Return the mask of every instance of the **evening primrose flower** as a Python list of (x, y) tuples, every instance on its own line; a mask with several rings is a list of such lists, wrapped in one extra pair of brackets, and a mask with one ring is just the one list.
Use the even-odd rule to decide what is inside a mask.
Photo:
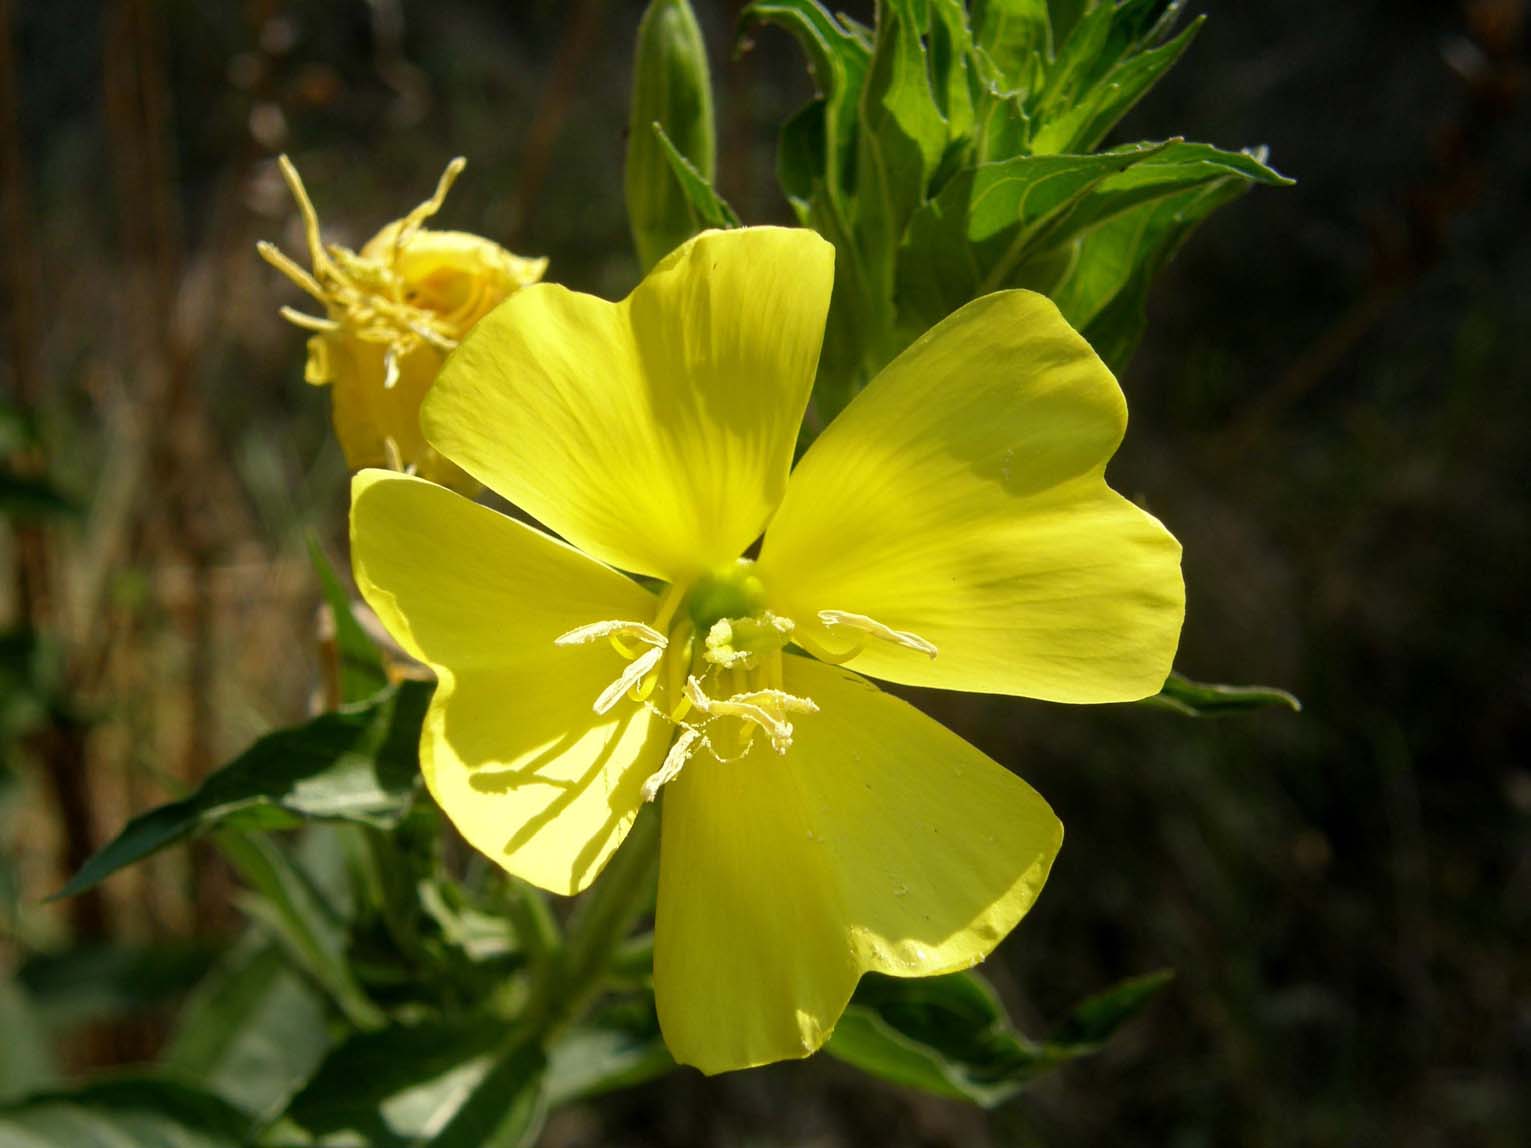
[(653, 982), (664, 1036), (675, 1058), (713, 1073), (808, 1054), (827, 1038), (863, 972), (922, 977), (980, 962), (1035, 902), (1061, 841), (1061, 824), (1031, 787), (937, 723), (866, 679), (1084, 703), (1136, 699), (1156, 692), (1168, 673), (1184, 610), (1178, 544), (1157, 521), (1109, 489), (1102, 474), (1125, 429), (1125, 401), (1110, 372), (1042, 295), (1010, 290), (967, 304), (898, 356), (790, 468), (832, 293), (833, 248), (809, 230), (754, 228), (702, 234), (671, 253), (619, 304), (543, 284), (523, 290), (484, 320), (451, 358), (421, 409), (426, 439), (562, 539), (415, 478), (367, 470), (353, 481), (352, 544), (357, 583), (383, 623), (440, 680), (422, 733), (421, 762), (431, 793), (470, 843), (518, 877), (560, 894), (580, 891), (600, 872), (647, 799), (663, 805)]
[(477, 485), (427, 444), (419, 429), (418, 407), (448, 354), (480, 319), (517, 289), (542, 279), (548, 260), (521, 258), (485, 238), (462, 232), (429, 230), (423, 226), (440, 208), (466, 161), (456, 157), (446, 168), (433, 195), (404, 217), (385, 226), (356, 253), (340, 246), (322, 244), (316, 211), (293, 164), (282, 155), (279, 167), (301, 212), (312, 271), (308, 272), (270, 243), (259, 244), (260, 255), (325, 307), (322, 318), (284, 307), (282, 315), (310, 333), (305, 379), (315, 385), (331, 384), (334, 428), (351, 470), (385, 465), (471, 492)]

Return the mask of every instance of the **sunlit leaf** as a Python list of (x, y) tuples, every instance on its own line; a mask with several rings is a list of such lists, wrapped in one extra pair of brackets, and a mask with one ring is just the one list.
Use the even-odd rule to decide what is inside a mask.
[(541, 1052), (516, 1040), (502, 1019), (482, 1015), (393, 1026), (378, 1032), (354, 1035), (334, 1050), (264, 1141), (270, 1144), (309, 1148), (339, 1148), (362, 1144), (375, 1148), (479, 1148), (529, 1144), (539, 1128), (546, 1105)]
[(670, 140), (659, 123), (655, 122), (652, 126), (656, 137), (674, 176), (691, 206), (696, 213), (703, 228), (732, 228), (740, 226), (740, 219), (730, 206), (718, 195), (707, 180), (675, 146)]

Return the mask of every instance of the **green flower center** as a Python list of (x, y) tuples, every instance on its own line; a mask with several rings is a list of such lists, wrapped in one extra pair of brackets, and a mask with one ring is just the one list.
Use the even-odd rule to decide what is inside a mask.
[(686, 591), (683, 607), (699, 634), (707, 635), (718, 622), (752, 618), (764, 612), (766, 598), (764, 585), (754, 570), (754, 562), (742, 558), (702, 576)]

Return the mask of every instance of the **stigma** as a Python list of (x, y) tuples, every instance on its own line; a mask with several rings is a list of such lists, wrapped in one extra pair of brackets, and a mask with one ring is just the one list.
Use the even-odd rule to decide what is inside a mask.
[(836, 610), (819, 610), (811, 630), (851, 634), (850, 645), (832, 648), (802, 631), (791, 618), (772, 611), (767, 592), (750, 560), (741, 559), (683, 584), (673, 584), (658, 597), (653, 619), (615, 619), (592, 622), (567, 631), (553, 640), (561, 648), (608, 645), (625, 663), (594, 700), (592, 709), (604, 717), (624, 702), (641, 706), (673, 727), (676, 733), (660, 768), (643, 783), (642, 796), (649, 803), (693, 761), (703, 756), (720, 765), (741, 760), (760, 742), (776, 755), (786, 755), (794, 743), (796, 719), (819, 712), (815, 701), (784, 689), (784, 658), (801, 652), (830, 663), (848, 661), (871, 640), (883, 641), (930, 658), (937, 656), (937, 647), (913, 632), (893, 628), (863, 614)]

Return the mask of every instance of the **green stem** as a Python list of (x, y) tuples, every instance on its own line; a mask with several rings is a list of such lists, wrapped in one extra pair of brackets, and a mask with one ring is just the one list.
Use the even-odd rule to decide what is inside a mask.
[(580, 1018), (603, 990), (613, 959), (635, 924), (651, 908), (658, 865), (659, 810), (645, 804), (621, 848), (572, 914), (562, 948), (535, 982), (524, 1020), (525, 1027), (547, 1042), (562, 1029)]

